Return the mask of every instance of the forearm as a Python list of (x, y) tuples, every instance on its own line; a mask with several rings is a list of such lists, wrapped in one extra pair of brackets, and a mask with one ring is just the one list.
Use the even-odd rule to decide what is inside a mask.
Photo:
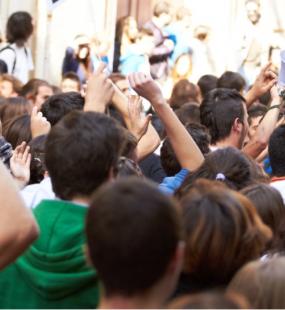
[(256, 139), (263, 142), (267, 144), (271, 135), (274, 130), (277, 123), (280, 111), (280, 104), (281, 102), (280, 97), (273, 99), (268, 112), (265, 115), (256, 132)]
[(245, 153), (254, 158), (256, 158), (267, 146), (271, 135), (275, 128), (277, 123), (280, 110), (280, 99), (278, 98), (274, 98), (272, 102), (270, 108), (274, 107), (275, 108), (269, 110), (265, 115), (256, 132), (256, 133), (250, 142), (245, 146), (244, 151)]
[(178, 160), (182, 168), (185, 168), (189, 170), (194, 170), (198, 168), (204, 161), (204, 157), (197, 145), (192, 138), (184, 126), (179, 120), (176, 115), (171, 108), (166, 102), (161, 100), (160, 102), (152, 102), (154, 109), (164, 125), (169, 139)]
[(161, 141), (159, 136), (157, 132), (154, 127), (150, 124), (149, 125), (147, 131), (142, 137), (138, 143), (137, 147), (137, 151), (138, 161), (140, 161), (155, 151), (159, 145)]
[(258, 98), (253, 88), (251, 88), (246, 94), (244, 97), (246, 101), (246, 104), (248, 110), (249, 108)]
[(157, 132), (150, 122), (146, 132), (140, 139), (137, 137), (136, 133), (132, 132), (128, 106), (128, 98), (116, 87), (115, 92), (113, 99), (113, 103), (115, 107), (119, 112), (122, 116), (124, 120), (127, 127), (134, 136), (139, 139), (138, 143), (137, 147), (138, 161), (142, 160), (144, 158), (153, 152), (158, 147), (160, 142), (160, 138)]
[(37, 225), (30, 211), (25, 206), (19, 195), (17, 188), (11, 176), (5, 167), (0, 162), (0, 246), (1, 250), (0, 261), (0, 268), (2, 268), (15, 259), (35, 240), (38, 234), (38, 230)]

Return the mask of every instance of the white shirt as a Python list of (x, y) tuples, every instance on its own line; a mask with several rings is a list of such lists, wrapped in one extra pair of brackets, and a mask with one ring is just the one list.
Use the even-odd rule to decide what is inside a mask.
[[(14, 51), (8, 48), (4, 50), (0, 53), (0, 59), (6, 62), (8, 69), (8, 73), (13, 75), (20, 80), (24, 84), (28, 82), (29, 78), (29, 72), (34, 69), (34, 67), (30, 49), (24, 46), (19, 47), (14, 43), (10, 45), (14, 50)], [(16, 58), (16, 63), (14, 72), (11, 71), (13, 71), (13, 67), (15, 60), (15, 56)]]
[(283, 179), (284, 180), (280, 179), (282, 180), (277, 180), (270, 183), (270, 185), (279, 191), (283, 199), (284, 205), (285, 203), (285, 180)]
[(55, 195), (53, 191), (50, 177), (45, 177), (40, 183), (36, 184), (29, 185), (22, 189), (20, 193), (24, 201), (26, 206), (31, 209), (35, 208), (42, 200), (49, 199), (55, 199)]

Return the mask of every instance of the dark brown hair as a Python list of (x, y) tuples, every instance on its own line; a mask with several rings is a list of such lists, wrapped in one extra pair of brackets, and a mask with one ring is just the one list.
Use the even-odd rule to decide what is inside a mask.
[(0, 118), (4, 128), (5, 126), (6, 128), (6, 123), (10, 121), (11, 119), (24, 114), (30, 114), (32, 108), (30, 102), (26, 99), (23, 97), (14, 97), (12, 98), (7, 98), (4, 105), (0, 106)]
[(228, 189), (219, 183), (201, 179), (194, 183), (192, 187), (186, 195), (180, 201), (183, 213), (183, 221), (185, 233), (185, 240), (186, 244), (184, 270), (192, 280), (197, 282), (202, 287), (222, 286), (227, 284), (238, 269), (251, 260), (259, 257), (265, 248), (266, 242), (271, 238), (271, 231), (260, 219), (254, 207), (246, 197), (237, 192)]
[(211, 180), (218, 180), (222, 182), (230, 188), (235, 190), (239, 190), (251, 184), (253, 180), (251, 173), (251, 165), (248, 159), (242, 152), (235, 148), (231, 147), (219, 149), (206, 155), (203, 163), (196, 171), (190, 172), (176, 193), (177, 196), (180, 197), (187, 193), (193, 182), (200, 178), (203, 178)]
[(4, 124), (3, 125), (3, 135), (7, 141), (8, 142), (12, 145), (13, 149), (14, 149), (23, 142), (25, 141), (25, 142), (29, 143), (32, 138), (31, 130), (30, 125), (30, 115), (26, 114), (13, 118)]
[(199, 93), (198, 91), (198, 87), (194, 84), (190, 82), (186, 79), (182, 79), (175, 84), (170, 98), (169, 101), (170, 105), (175, 109), (179, 108), (184, 104), (193, 101), (197, 102)]
[(284, 293), (285, 287), (285, 257), (275, 257), (265, 261), (259, 260), (249, 263), (240, 270), (238, 272), (232, 280), (228, 288), (228, 292), (235, 292), (244, 295), (252, 306), (253, 309), (285, 309), (285, 297)]
[(272, 187), (268, 185), (264, 184), (254, 184), (243, 189), (241, 192), (243, 194), (252, 202), (264, 223), (270, 227), (273, 233), (273, 238), (268, 248), (269, 251), (281, 251), (285, 249), (284, 244), (285, 246), (285, 209), (282, 197), (279, 191)]
[(9, 74), (4, 74), (0, 77), (1, 81), (7, 81), (11, 83), (12, 84), (12, 88), (15, 93), (19, 94), (21, 90), (23, 85), (21, 81), (19, 80), (14, 76)]
[(86, 229), (90, 258), (103, 285), (106, 296), (120, 295), (125, 296), (132, 296), (143, 294), (160, 280), (164, 276), (168, 266), (174, 257), (178, 244), (181, 239), (181, 224), (179, 215), (173, 201), (158, 190), (156, 186), (148, 182), (135, 177), (131, 177), (107, 184), (98, 190), (94, 195), (87, 216)]
[(23, 45), (29, 38), (32, 35), (33, 31), (32, 16), (27, 12), (23, 11), (20, 11), (13, 13), (9, 18), (7, 22), (6, 29), (6, 34), (7, 40), (10, 44), (15, 43), (19, 45)]

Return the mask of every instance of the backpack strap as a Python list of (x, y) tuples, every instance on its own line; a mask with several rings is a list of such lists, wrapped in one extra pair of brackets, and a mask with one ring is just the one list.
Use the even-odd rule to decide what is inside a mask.
[[(8, 49), (13, 51), (15, 56), (14, 62), (13, 63), (12, 70), (11, 74), (13, 74), (15, 70), (16, 65), (16, 61), (17, 57), (16, 56), (16, 52), (12, 46), (10, 45), (8, 45), (6, 46), (1, 49), (0, 48), (0, 53), (3, 52), (3, 51)], [(27, 52), (25, 48), (25, 52), (27, 56)]]

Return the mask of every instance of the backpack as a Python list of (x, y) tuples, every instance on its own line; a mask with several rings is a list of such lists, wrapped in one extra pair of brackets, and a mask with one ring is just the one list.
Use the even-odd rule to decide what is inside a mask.
[[(10, 45), (7, 45), (1, 49), (0, 50), (0, 54), (4, 51), (8, 49), (13, 51), (15, 56), (13, 63), (11, 74), (13, 75), (15, 71), (17, 59), (17, 57), (15, 49)], [(24, 47), (24, 52), (25, 50), (26, 57), (28, 57), (28, 53), (26, 47)], [(2, 61), (5, 63), (3, 60)]]

